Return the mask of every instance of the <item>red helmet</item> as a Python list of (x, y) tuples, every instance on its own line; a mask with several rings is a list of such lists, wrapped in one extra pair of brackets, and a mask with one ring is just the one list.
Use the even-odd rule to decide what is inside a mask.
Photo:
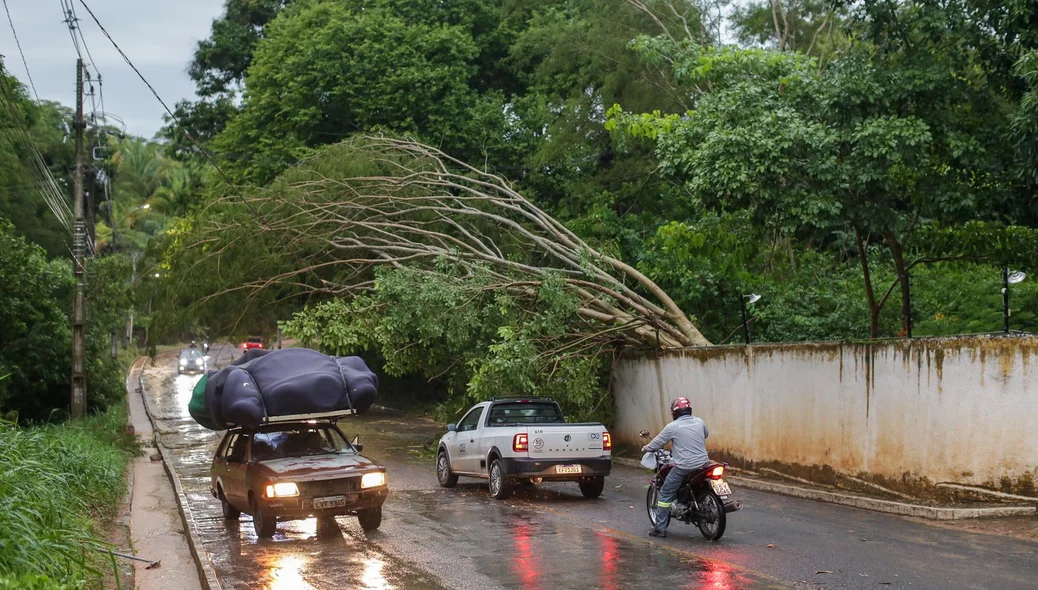
[(679, 396), (673, 400), (670, 407), (673, 419), (677, 419), (679, 416), (686, 415), (691, 415), (691, 404), (687, 397)]

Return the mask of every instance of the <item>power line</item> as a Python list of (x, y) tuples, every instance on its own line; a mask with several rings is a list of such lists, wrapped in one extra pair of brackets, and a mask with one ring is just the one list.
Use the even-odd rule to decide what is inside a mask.
[(46, 204), (62, 226), (71, 234), (72, 230), (72, 212), (67, 203), (63, 194), (46, 163), (19, 110), (15, 104), (16, 97), (3, 76), (0, 76), (0, 101), (8, 111), (14, 125), (4, 127), (13, 146), (21, 145), (27, 148), (30, 163), (27, 167), (33, 177)]
[(9, 10), (7, 0), (3, 0), (3, 2), (12, 33), (22, 60), (28, 79), (37, 103), (38, 104), (41, 102), (37, 92), (23, 51)]
[[(254, 207), (240, 192), (237, 187), (230, 180), (204, 147), (202, 147), (191, 132), (185, 128), (157, 92), (152, 85), (132, 62), (127, 55), (117, 44), (84, 0), (79, 0), (80, 3), (120, 55), (148, 88), (161, 105), (180, 131), (185, 134), (202, 154), (214, 167), (222, 179), (244, 203), (249, 209), (256, 220), (260, 223), (258, 213)], [(73, 0), (62, 0), (70, 2)]]

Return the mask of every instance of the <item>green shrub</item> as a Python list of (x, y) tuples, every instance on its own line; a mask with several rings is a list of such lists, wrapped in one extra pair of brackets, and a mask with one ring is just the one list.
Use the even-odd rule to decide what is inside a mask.
[(0, 528), (0, 571), (6, 576), (0, 579), (0, 588), (53, 588), (80, 587), (100, 580), (100, 568), (106, 567), (101, 549), (106, 546), (98, 533), (97, 521), (112, 516), (125, 490), (125, 470), (130, 457), (139, 452), (135, 438), (125, 430), (125, 406), (118, 405), (105, 412), (77, 422), (20, 429), (11, 423), (0, 423)]

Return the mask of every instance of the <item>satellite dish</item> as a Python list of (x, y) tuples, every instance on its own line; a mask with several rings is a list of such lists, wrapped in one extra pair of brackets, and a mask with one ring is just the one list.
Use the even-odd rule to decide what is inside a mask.
[(748, 303), (752, 304), (760, 300), (762, 296), (758, 294), (750, 294), (743, 296), (748, 298)]
[(1026, 273), (1019, 271), (1012, 271), (1008, 276), (1008, 284), (1016, 284), (1020, 283), (1025, 280), (1027, 276)]

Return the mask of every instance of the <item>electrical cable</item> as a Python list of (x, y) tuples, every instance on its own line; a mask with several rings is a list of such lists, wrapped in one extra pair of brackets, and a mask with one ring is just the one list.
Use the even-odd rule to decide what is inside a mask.
[(30, 163), (27, 167), (34, 179), (46, 204), (58, 221), (71, 235), (73, 227), (73, 214), (66, 201), (63, 193), (53, 176), (28, 129), (28, 125), (22, 118), (19, 110), (14, 103), (13, 91), (7, 83), (6, 78), (0, 75), (0, 101), (8, 111), (14, 125), (3, 127), (13, 147), (21, 145), (27, 148)]
[(16, 45), (21, 56), (30, 86), (31, 87), (37, 103), (39, 105), (41, 101), (36, 90), (25, 56), (10, 13), (7, 0), (3, 0), (3, 3)]
[(119, 46), (101, 23), (96, 15), (84, 0), (79, 0), (80, 3), (120, 55), (148, 88), (164, 109), (179, 130), (183, 132), (216, 170), (222, 179), (242, 201), (248, 208), (258, 223), (263, 224), (258, 213), (252, 203), (247, 200), (230, 180), (208, 152), (195, 138), (193, 134), (184, 127), (152, 85), (143, 75), (126, 54)]

